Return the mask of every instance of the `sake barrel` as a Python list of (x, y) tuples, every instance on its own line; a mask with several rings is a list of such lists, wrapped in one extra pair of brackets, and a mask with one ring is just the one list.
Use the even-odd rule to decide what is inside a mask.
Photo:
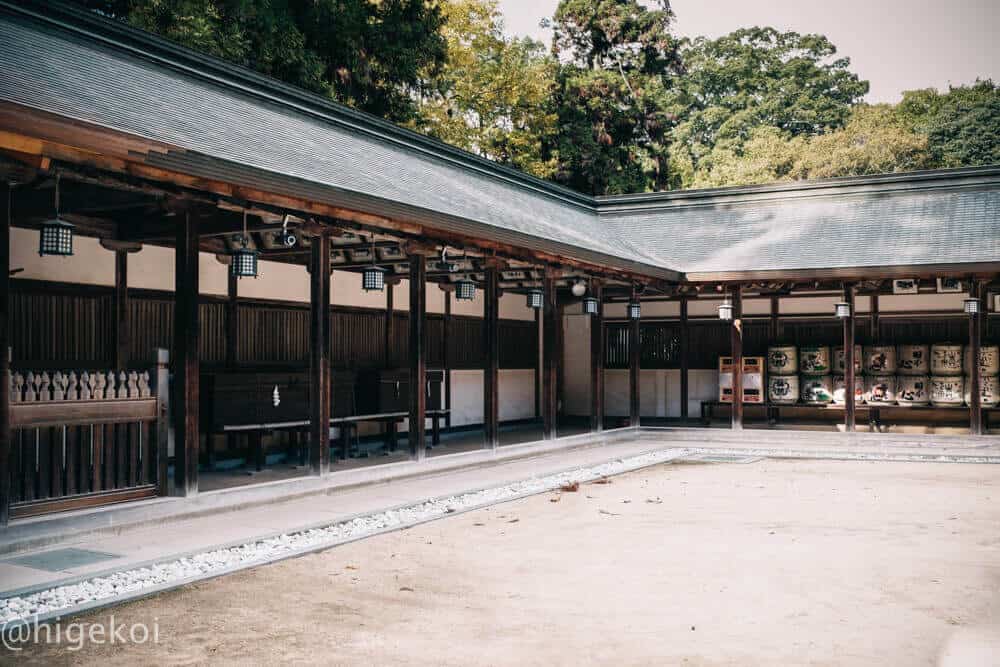
[(896, 350), (894, 346), (887, 346), (877, 345), (865, 348), (864, 357), (864, 373), (872, 375), (891, 375), (895, 374), (897, 366), (896, 361)]
[(830, 404), (833, 399), (833, 384), (831, 375), (823, 376), (803, 376), (800, 380), (802, 402), (815, 405)]
[(897, 371), (899, 375), (920, 376), (928, 375), (930, 371), (929, 362), (929, 346), (925, 345), (907, 344), (900, 344), (897, 349)]
[(768, 399), (770, 403), (777, 404), (793, 404), (797, 403), (800, 395), (799, 384), (799, 378), (795, 375), (786, 376), (770, 375), (768, 379)]
[[(845, 349), (842, 345), (833, 348), (833, 371), (840, 373), (846, 373)], [(863, 373), (863, 351), (861, 345), (854, 345), (854, 363), (856, 375)]]
[[(792, 345), (776, 345), (768, 347), (768, 360), (767, 371), (769, 375), (794, 376), (798, 373), (798, 352), (796, 346)], [(796, 390), (795, 394), (797, 397), (798, 393)]]
[(893, 405), (895, 402), (895, 390), (896, 380), (895, 376), (887, 375), (881, 375), (877, 376), (869, 376), (866, 378), (864, 399), (866, 403), (873, 405)]
[(827, 346), (802, 346), (799, 350), (799, 363), (800, 371), (803, 375), (812, 376), (824, 376), (829, 374), (831, 369), (830, 356), (830, 348)]
[[(1000, 378), (995, 375), (984, 375), (980, 377), (981, 395), (981, 405), (987, 407), (992, 407), (1000, 404)], [(970, 392), (971, 382), (967, 380), (964, 395), (964, 399), (966, 403), (971, 405), (971, 394)]]
[[(843, 406), (846, 402), (846, 382), (844, 376), (835, 376), (833, 383), (833, 403)], [(864, 378), (856, 375), (855, 380), (855, 403), (861, 403), (864, 399)]]
[(964, 399), (964, 378), (961, 376), (932, 376), (931, 380), (930, 401), (933, 406), (962, 406)]
[(929, 376), (922, 376), (902, 375), (898, 377), (896, 396), (898, 404), (903, 407), (922, 406), (928, 405), (930, 398), (930, 380)]
[[(985, 345), (980, 348), (980, 372), (981, 376), (996, 376), (1000, 371), (1000, 348), (996, 345)], [(966, 346), (964, 357), (964, 371), (966, 375), (971, 375), (971, 348)]]
[(932, 376), (962, 376), (963, 358), (962, 351), (963, 349), (961, 345), (946, 343), (944, 344), (936, 344), (931, 347), (931, 358), (930, 367)]

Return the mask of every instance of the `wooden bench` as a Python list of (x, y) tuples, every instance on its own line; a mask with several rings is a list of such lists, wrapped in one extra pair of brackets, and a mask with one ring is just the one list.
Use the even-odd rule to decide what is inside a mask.
[[(352, 439), (356, 453), (360, 448), (360, 440), (358, 434), (358, 427), (360, 423), (373, 422), (382, 424), (385, 437), (382, 445), (384, 453), (396, 451), (398, 438), (398, 425), (410, 416), (408, 412), (391, 412), (377, 414), (336, 417), (330, 419), (330, 426), (340, 428), (339, 447), (341, 460), (346, 460), (350, 454)], [(263, 435), (268, 432), (287, 431), (293, 434), (292, 441), (300, 465), (305, 465), (305, 451), (303, 434), (312, 424), (307, 420), (256, 424), (245, 424), (223, 425), (221, 431), (227, 434), (247, 434), (250, 438), (250, 448), (254, 470), (260, 472), (264, 466)], [(450, 409), (426, 410), (426, 417), (432, 421), (432, 436), (430, 448), (440, 444), (440, 423), (449, 416)]]
[[(968, 406), (917, 406), (877, 405), (858, 403), (855, 408), (857, 418), (866, 415), (870, 430), (881, 431), (883, 427), (883, 412), (888, 411), (904, 414), (917, 414), (931, 412), (955, 416), (959, 413), (968, 413)], [(825, 413), (837, 413), (844, 414), (845, 405), (833, 404), (814, 405), (806, 404), (744, 403), (744, 414), (762, 409), (762, 414), (772, 426), (779, 423), (782, 413), (801, 414), (816, 416)], [(723, 407), (731, 409), (731, 403), (714, 400), (701, 402), (701, 422), (706, 425), (710, 424), (718, 408)], [(986, 429), (990, 425), (989, 414), (1000, 411), (1000, 407), (987, 407), (982, 408)]]

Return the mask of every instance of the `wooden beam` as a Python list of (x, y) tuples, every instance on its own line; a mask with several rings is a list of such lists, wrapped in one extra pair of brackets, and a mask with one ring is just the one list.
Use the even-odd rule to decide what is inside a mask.
[(689, 298), (683, 297), (680, 302), (680, 346), (680, 419), (685, 423), (689, 417), (689, 400), (690, 336), (688, 317)]
[[(636, 428), (640, 427), (640, 377), (641, 355), (641, 319), (629, 319), (629, 425)], [(638, 301), (639, 295), (637, 290), (633, 290), (632, 299)]]
[(114, 369), (121, 370), (126, 368), (130, 360), (130, 331), (129, 320), (130, 312), (128, 292), (128, 251), (119, 249), (115, 251), (115, 287), (113, 307), (115, 320), (114, 339)]
[(483, 324), (485, 359), (484, 368), (484, 430), (485, 436), (484, 447), (495, 450), (499, 445), (499, 310), (498, 266), (496, 262), (488, 262), (485, 271), (484, 296), (484, 315)]
[[(967, 379), (971, 386), (968, 389), (970, 398), (969, 402), (970, 414), (970, 435), (976, 436), (982, 434), (981, 370), (979, 359), (981, 350), (982, 316), (979, 314), (969, 316), (969, 351), (971, 357), (969, 374)], [(979, 300), (980, 314), (985, 310), (982, 297), (980, 282), (973, 277), (969, 282), (969, 297)]]
[(227, 266), (227, 298), (225, 307), (226, 349), (226, 366), (232, 369), (238, 365), (240, 332), (239, 319), (238, 277), (234, 275), (231, 267)]
[(9, 521), (11, 500), (11, 477), (13, 473), (10, 465), (12, 444), (10, 400), (11, 360), (10, 346), (11, 342), (10, 273), (10, 212), (12, 188), (8, 182), (0, 183), (0, 264), (3, 268), (0, 278), (0, 528), (6, 527)]
[(845, 432), (854, 432), (856, 427), (855, 372), (855, 286), (851, 283), (844, 283), (844, 300), (849, 306), (850, 314), (843, 322), (843, 338), (845, 369), (844, 373), (845, 393)]
[(178, 496), (192, 496), (198, 493), (198, 469), (200, 445), (199, 402), (200, 385), (199, 336), (199, 262), (197, 217), (185, 212), (176, 228), (175, 261), (175, 300), (173, 362), (174, 366), (173, 405), (175, 440), (175, 486)]
[(310, 292), (310, 311), (311, 317), (310, 338), (310, 472), (314, 475), (324, 475), (330, 470), (330, 445), (329, 434), (331, 377), (330, 372), (330, 296), (331, 282), (329, 237), (325, 232), (314, 238), (311, 249)]
[(743, 388), (742, 371), (743, 349), (742, 314), (742, 289), (740, 285), (734, 285), (732, 289), (733, 316), (731, 330), (731, 354), (733, 362), (733, 399), (731, 415), (731, 429), (736, 430), (743, 430)]
[(592, 432), (603, 432), (604, 420), (605, 351), (604, 303), (603, 296), (603, 282), (596, 278), (591, 280), (591, 296), (598, 300), (597, 313), (591, 316), (590, 324), (591, 328), (591, 352), (590, 356), (591, 376), (591, 395), (590, 426)]
[(557, 438), (557, 418), (558, 414), (557, 395), (558, 344), (557, 346), (558, 308), (554, 271), (550, 267), (546, 267), (543, 283), (543, 351), (542, 396), (543, 437), (547, 440)]
[(410, 257), (409, 274), (409, 347), (410, 361), (409, 383), (410, 395), (408, 437), (411, 459), (419, 461), (426, 457), (425, 429), (426, 413), (426, 358), (425, 354), (426, 332), (426, 256), (422, 254), (415, 254)]

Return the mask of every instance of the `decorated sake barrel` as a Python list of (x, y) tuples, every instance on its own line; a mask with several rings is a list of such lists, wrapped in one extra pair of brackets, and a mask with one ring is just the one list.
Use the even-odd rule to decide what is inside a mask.
[(931, 356), (930, 367), (932, 376), (958, 376), (962, 375), (963, 369), (963, 346), (954, 344), (936, 344), (931, 347)]
[[(985, 345), (980, 348), (979, 362), (980, 360), (980, 372), (981, 376), (996, 376), (1000, 371), (1000, 347), (993, 345)], [(964, 371), (966, 375), (971, 374), (971, 348), (966, 347), (964, 357)]]
[(898, 377), (896, 399), (899, 405), (904, 407), (923, 406), (928, 405), (930, 398), (930, 380), (929, 376), (920, 376), (902, 375)]
[(777, 404), (794, 404), (798, 402), (800, 391), (799, 377), (795, 375), (786, 376), (770, 375), (768, 379), (768, 399), (770, 403)]
[(799, 366), (801, 374), (809, 376), (824, 376), (829, 374), (831, 369), (830, 350), (829, 346), (802, 346), (799, 350)]
[(833, 401), (833, 382), (831, 376), (828, 375), (824, 376), (803, 376), (800, 380), (801, 391), (800, 394), (803, 402), (808, 404), (815, 405), (828, 404)]
[[(988, 407), (996, 406), (1000, 401), (1000, 378), (995, 375), (984, 375), (980, 377), (981, 395), (981, 405)], [(967, 381), (964, 395), (964, 399), (966, 403), (971, 405), (971, 394), (970, 392), (971, 382)]]
[(864, 348), (864, 373), (871, 375), (894, 375), (897, 367), (896, 360), (896, 350), (894, 346), (885, 346), (877, 345)]
[[(833, 369), (835, 372), (846, 373), (845, 349), (843, 346), (833, 347)], [(854, 358), (855, 373), (860, 375), (863, 371), (863, 351), (861, 345), (855, 345)]]
[(930, 373), (929, 359), (930, 351), (927, 345), (903, 344), (898, 346), (897, 351), (897, 371), (899, 375), (916, 376), (924, 376)]
[(869, 376), (866, 378), (864, 399), (866, 403), (873, 405), (894, 405), (896, 398), (895, 394), (896, 382), (896, 377), (891, 375), (881, 375), (877, 376)]
[(930, 401), (933, 406), (961, 406), (964, 401), (964, 378), (961, 376), (933, 376), (931, 380)]
[[(835, 404), (842, 405), (846, 403), (846, 382), (844, 376), (835, 376), (833, 382), (833, 401)], [(856, 376), (854, 381), (855, 387), (855, 403), (861, 403), (864, 399), (864, 377)]]
[[(792, 345), (776, 345), (768, 348), (767, 372), (771, 376), (779, 375), (784, 376), (796, 376), (798, 369), (798, 354), (796, 346)], [(798, 393), (796, 389), (795, 396), (797, 397)]]

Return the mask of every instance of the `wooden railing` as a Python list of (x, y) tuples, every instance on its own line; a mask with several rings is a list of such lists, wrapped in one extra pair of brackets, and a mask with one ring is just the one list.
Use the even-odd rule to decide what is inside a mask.
[(166, 400), (167, 384), (166, 353), (161, 350), (154, 371), (34, 371), (14, 370), (11, 375), (10, 400), (12, 439), (10, 470), (10, 516), (15, 518), (148, 497), (166, 492)]

